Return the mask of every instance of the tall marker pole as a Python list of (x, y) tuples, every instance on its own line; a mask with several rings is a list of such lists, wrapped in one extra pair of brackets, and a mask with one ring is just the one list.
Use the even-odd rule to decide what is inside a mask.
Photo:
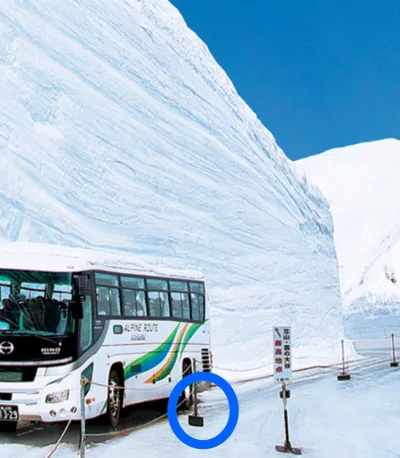
[(292, 448), (289, 437), (288, 413), (287, 410), (287, 398), (290, 397), (290, 392), (286, 392), (286, 385), (284, 382), (282, 385), (282, 395), (284, 410), (285, 435), (285, 439), (284, 448), (289, 451), (293, 450), (292, 449)]
[(350, 374), (346, 373), (345, 366), (345, 360), (344, 345), (344, 341), (342, 338), (341, 342), (342, 352), (342, 371), (339, 375), (338, 373), (337, 380), (340, 381), (346, 381), (351, 379)]
[(398, 367), (400, 362), (396, 361), (395, 352), (395, 344), (394, 333), (391, 334), (392, 340), (392, 349), (393, 359), (390, 364), (390, 367)]
[(302, 453), (301, 449), (292, 446), (290, 442), (289, 433), (289, 425), (288, 418), (287, 401), (290, 397), (290, 392), (287, 388), (286, 383), (292, 379), (292, 368), (291, 345), (291, 331), (290, 327), (273, 327), (273, 340), (274, 374), (275, 381), (281, 384), (280, 398), (283, 400), (284, 414), (285, 438), (284, 446), (278, 445), (275, 446), (275, 450), (279, 452), (290, 453), (296, 455), (301, 455)]
[[(188, 424), (195, 427), (203, 427), (204, 425), (204, 418), (198, 414), (198, 408), (197, 387), (197, 382), (195, 382), (194, 385), (194, 394), (193, 392), (194, 400), (194, 415), (189, 415), (188, 420)], [(193, 372), (195, 373), (197, 372), (196, 367), (196, 361), (197, 360), (193, 359)]]

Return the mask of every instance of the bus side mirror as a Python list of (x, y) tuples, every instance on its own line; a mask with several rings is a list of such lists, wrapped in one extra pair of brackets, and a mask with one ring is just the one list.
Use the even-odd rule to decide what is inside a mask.
[(85, 299), (85, 296), (81, 295), (77, 295), (73, 296), (70, 302), (70, 305), (72, 313), (72, 318), (75, 319), (83, 319), (83, 306), (82, 301), (86, 300)]

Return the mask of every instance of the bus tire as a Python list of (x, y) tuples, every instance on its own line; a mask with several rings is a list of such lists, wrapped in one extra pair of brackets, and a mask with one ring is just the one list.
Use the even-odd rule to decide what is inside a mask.
[[(178, 403), (178, 411), (186, 411), (190, 410), (194, 402), (193, 395), (194, 389), (194, 385), (192, 384), (186, 387), (181, 394)], [(189, 375), (193, 373), (191, 362), (189, 361), (184, 361), (182, 368), (182, 379)]]
[(0, 421), (0, 433), (15, 433), (17, 428), (18, 422), (10, 421)]
[(122, 408), (123, 400), (123, 389), (114, 388), (112, 387), (122, 386), (122, 382), (119, 375), (117, 371), (114, 368), (110, 371), (108, 384), (107, 409), (107, 417), (108, 423), (114, 431), (118, 426)]

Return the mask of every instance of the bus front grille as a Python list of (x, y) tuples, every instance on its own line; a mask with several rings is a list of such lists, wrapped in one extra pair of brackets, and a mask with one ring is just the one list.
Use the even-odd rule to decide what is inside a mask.
[(19, 382), (31, 382), (35, 380), (37, 369), (37, 367), (24, 366), (20, 367), (0, 367), (0, 382), (18, 383)]
[(201, 355), (203, 371), (206, 372), (211, 372), (211, 356), (210, 352), (207, 348), (203, 348), (202, 350), (201, 348)]

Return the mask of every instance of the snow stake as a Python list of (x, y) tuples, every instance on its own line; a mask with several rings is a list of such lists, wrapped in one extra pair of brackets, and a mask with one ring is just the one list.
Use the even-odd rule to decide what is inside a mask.
[(346, 381), (351, 379), (350, 374), (347, 373), (345, 369), (345, 364), (344, 345), (344, 341), (342, 338), (341, 342), (342, 350), (342, 364), (343, 364), (341, 373), (337, 375), (337, 380), (340, 381)]
[(285, 453), (290, 453), (296, 455), (302, 455), (302, 452), (300, 448), (292, 447), (289, 438), (289, 429), (288, 420), (287, 405), (287, 401), (290, 397), (290, 390), (286, 390), (286, 384), (282, 382), (282, 389), (280, 392), (280, 397), (283, 401), (284, 411), (285, 437), (285, 441), (283, 446), (279, 445), (275, 445), (275, 451)]
[(82, 378), (81, 383), (80, 397), (81, 405), (81, 427), (80, 431), (79, 450), (79, 457), (81, 458), (85, 458), (85, 438), (86, 434), (85, 429), (85, 387), (86, 383), (84, 378)]
[[(203, 427), (204, 425), (204, 418), (198, 414), (198, 410), (197, 389), (197, 383), (198, 382), (194, 383), (194, 415), (189, 415), (188, 419), (188, 423), (190, 426), (199, 427)], [(197, 360), (193, 359), (193, 363), (194, 373), (197, 372), (196, 369), (196, 361)]]
[(390, 367), (398, 367), (400, 362), (396, 361), (395, 352), (395, 346), (394, 333), (391, 334), (392, 338), (392, 349), (393, 359), (390, 363)]

